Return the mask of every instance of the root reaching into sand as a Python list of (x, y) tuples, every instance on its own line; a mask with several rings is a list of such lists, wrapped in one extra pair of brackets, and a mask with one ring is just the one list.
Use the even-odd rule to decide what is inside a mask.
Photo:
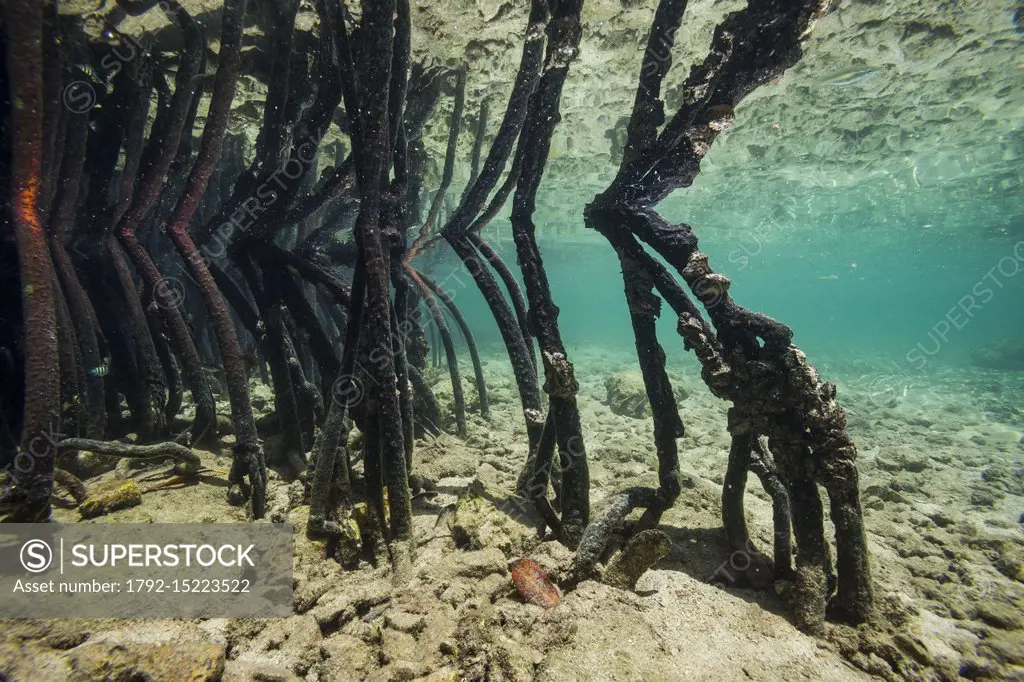
[(73, 438), (60, 441), (56, 445), (57, 449), (63, 451), (88, 451), (96, 454), (127, 459), (163, 459), (170, 458), (175, 459), (185, 464), (190, 472), (198, 472), (201, 467), (201, 461), (198, 455), (191, 450), (175, 442), (169, 442), (146, 445), (138, 445), (78, 438)]

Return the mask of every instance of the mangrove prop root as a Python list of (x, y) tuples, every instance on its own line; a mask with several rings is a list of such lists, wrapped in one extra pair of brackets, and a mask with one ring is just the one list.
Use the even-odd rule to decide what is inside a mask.
[(602, 577), (602, 582), (620, 589), (635, 590), (638, 579), (658, 561), (667, 555), (671, 547), (671, 540), (667, 534), (659, 530), (647, 529), (633, 536), (620, 553), (613, 557)]
[(62, 416), (65, 420), (69, 419), (74, 425), (74, 432), (77, 436), (88, 420), (85, 411), (85, 405), (81, 398), (85, 393), (85, 371), (75, 328), (72, 322), (66, 299), (58, 286), (54, 286), (57, 297), (57, 320), (59, 356), (59, 368), (61, 376), (61, 401), (66, 407)]
[(433, 230), (437, 220), (453, 176), (458, 137), (461, 129), (461, 121), (465, 103), (465, 97), (467, 74), (467, 69), (463, 67), (458, 70), (454, 107), (450, 123), (448, 142), (440, 186), (434, 197), (426, 219), (421, 227), (417, 238), (409, 248), (404, 263), (410, 263), (423, 249)]
[(88, 417), (85, 432), (88, 437), (102, 438), (106, 429), (106, 413), (104, 403), (104, 378), (91, 370), (100, 367), (103, 359), (98, 338), (98, 325), (95, 310), (74, 268), (64, 242), (74, 218), (85, 160), (88, 131), (88, 115), (69, 114), (65, 150), (60, 174), (61, 180), (57, 188), (48, 225), (50, 251), (61, 288), (68, 302), (69, 313), (74, 324), (86, 374), (85, 389)]
[(581, 538), (568, 577), (569, 586), (574, 586), (581, 581), (597, 577), (599, 572), (598, 563), (608, 548), (613, 536), (621, 530), (627, 516), (637, 507), (650, 507), (657, 504), (657, 491), (651, 488), (635, 487), (619, 493), (612, 498), (600, 515), (590, 521)]
[[(357, 184), (362, 199), (356, 226), (366, 277), (365, 323), (367, 347), (373, 352), (385, 356), (372, 363), (369, 372), (375, 384), (369, 388), (366, 400), (367, 421), (379, 430), (379, 456), (388, 492), (390, 531), (389, 537), (395, 550), (400, 544), (409, 552), (413, 550), (411, 498), (404, 448), (404, 434), (392, 343), (389, 254), (383, 243), (381, 227), (382, 203), (382, 185), (389, 166), (389, 143), (388, 110), (390, 75), (393, 52), (392, 24), (396, 9), (395, 0), (365, 4), (361, 29), (366, 52), (366, 85), (357, 107), (352, 88), (345, 88), (346, 110), (359, 121), (354, 148), (357, 152)], [(392, 563), (396, 568), (407, 563), (392, 553)]]
[[(18, 253), (24, 323), (25, 394), (21, 436), (21, 451), (30, 451), (32, 441), (58, 427), (60, 379), (58, 368), (56, 293), (53, 287), (54, 274), (40, 217), (43, 140), (43, 76), (42, 5), (41, 0), (12, 0), (4, 5), (5, 28), (7, 33), (7, 66), (13, 98), (11, 109), (12, 145), (10, 177), (13, 226)], [(17, 521), (48, 521), (53, 480), (54, 457), (36, 458), (35, 465), (19, 482), (14, 515)]]
[(530, 328), (525, 298), (517, 280), (509, 267), (491, 245), (476, 232), (470, 231), (467, 237), (480, 254), (491, 266), (502, 281), (511, 301), (521, 332), (530, 352), (530, 357), (532, 364), (536, 369), (536, 353), (533, 341), (533, 334)]
[(136, 235), (137, 229), (157, 203), (192, 107), (195, 88), (192, 82), (202, 63), (202, 37), (192, 18), (176, 3), (171, 2), (161, 5), (181, 27), (185, 37), (185, 49), (182, 53), (176, 76), (174, 93), (166, 110), (159, 113), (153, 131), (159, 130), (160, 140), (150, 139), (150, 147), (158, 147), (157, 157), (145, 172), (128, 207), (115, 228), (115, 233), (156, 301), (175, 352), (182, 362), (184, 377), (196, 405), (196, 417), (185, 439), (195, 442), (201, 439), (211, 424), (215, 423), (215, 407), (212, 392), (190, 332), (179, 309), (182, 300), (175, 300), (164, 278)]
[(166, 442), (147, 445), (139, 445), (79, 438), (71, 438), (59, 441), (55, 446), (58, 450), (69, 451), (88, 451), (95, 454), (130, 459), (141, 459), (172, 458), (182, 462), (192, 471), (198, 471), (201, 466), (201, 461), (198, 455), (186, 447), (174, 442)]
[(418, 369), (410, 363), (409, 370), (409, 379), (413, 390), (413, 394), (417, 400), (417, 406), (414, 412), (416, 420), (422, 425), (424, 431), (436, 436), (440, 434), (441, 408), (439, 402), (428, 384)]
[[(835, 387), (822, 381), (792, 340), (792, 332), (785, 325), (739, 306), (729, 295), (730, 280), (712, 270), (689, 225), (668, 223), (652, 207), (676, 188), (689, 186), (700, 171), (700, 162), (718, 135), (732, 123), (735, 105), (759, 85), (779, 75), (802, 57), (801, 41), (822, 6), (810, 0), (792, 3), (765, 0), (728, 15), (715, 30), (707, 59), (692, 70), (682, 90), (693, 93), (666, 124), (660, 86), (670, 66), (658, 42), (649, 42), (627, 137), (626, 155), (613, 183), (585, 211), (586, 224), (604, 234), (620, 250), (630, 243), (622, 233), (642, 240), (675, 269), (709, 315), (714, 332), (698, 316), (678, 310), (685, 303), (671, 287), (657, 285), (662, 294), (677, 296), (678, 331), (702, 364), (702, 376), (714, 395), (733, 402), (729, 431), (740, 438), (730, 459), (729, 490), (723, 499), (731, 541), (745, 535), (738, 484), (753, 463), (750, 448), (758, 434), (766, 435), (781, 484), (786, 488), (796, 547), (796, 578), (792, 608), (798, 625), (809, 632), (822, 632), (831, 568), (824, 537), (823, 511), (817, 485), (826, 487), (836, 524), (838, 591), (830, 607), (832, 612), (854, 622), (863, 622), (870, 614), (873, 600), (854, 460), (857, 451), (845, 431), (845, 414), (835, 401)], [(661, 0), (649, 40), (670, 44), (685, 6), (681, 0)], [(769, 475), (776, 516), (776, 554), (787, 554), (779, 540), (784, 528), (783, 497)], [(644, 266), (663, 283), (664, 273), (648, 264)]]
[(87, 497), (87, 491), (85, 486), (82, 481), (68, 471), (59, 468), (55, 468), (53, 473), (54, 477), (54, 483), (64, 488), (71, 496), (77, 504), (81, 504)]
[(188, 268), (199, 290), (211, 321), (227, 380), (227, 386), (236, 440), (230, 478), (235, 498), (239, 497), (247, 475), (251, 496), (251, 511), (254, 518), (262, 518), (265, 511), (266, 468), (262, 447), (258, 439), (248, 385), (248, 377), (240, 344), (224, 299), (201, 253), (187, 232), (188, 225), (197, 208), (212, 175), (223, 141), (238, 76), (246, 0), (225, 0), (223, 12), (219, 62), (199, 152), (168, 226), (168, 234)]
[(775, 466), (774, 461), (762, 438), (758, 437), (753, 440), (749, 461), (749, 468), (759, 479), (763, 488), (772, 500), (773, 508), (774, 542), (774, 555), (773, 560), (775, 579), (789, 579), (792, 575), (792, 524), (788, 494)]
[(655, 443), (659, 465), (659, 503), (645, 511), (640, 528), (652, 528), (657, 525), (664, 510), (672, 506), (680, 492), (678, 451), (677, 439), (686, 435), (671, 384), (665, 368), (666, 356), (657, 338), (656, 321), (660, 314), (661, 301), (654, 293), (654, 279), (644, 267), (625, 250), (616, 247), (622, 269), (627, 303), (635, 338), (638, 360), (653, 418)]
[(469, 351), (474, 370), (475, 380), (478, 396), (480, 413), (485, 418), (489, 416), (489, 404), (480, 355), (470, 325), (452, 297), (431, 278), (417, 271), (418, 276), (434, 295), (440, 299), (455, 321), (461, 331)]
[(556, 444), (556, 427), (553, 415), (549, 409), (544, 423), (534, 461), (528, 461), (517, 481), (517, 491), (531, 499), (539, 499), (545, 497), (550, 482), (555, 475), (560, 475), (558, 468), (554, 466), (553, 457)]
[(543, 406), (535, 367), (530, 350), (517, 323), (514, 313), (503, 295), (493, 275), (481, 261), (466, 235), (450, 236), (445, 235), (448, 242), (467, 268), (484, 297), (497, 324), (510, 359), (523, 408), (528, 440), (528, 453), (535, 453), (539, 441), (544, 419)]
[(563, 540), (571, 547), (578, 543), (589, 520), (589, 473), (576, 398), (578, 384), (558, 327), (558, 308), (554, 303), (535, 236), (534, 214), (537, 193), (549, 152), (554, 129), (560, 119), (559, 108), (561, 95), (571, 62), (577, 53), (582, 31), (580, 24), (581, 0), (570, 0), (556, 5), (548, 27), (549, 40), (542, 76), (531, 101), (531, 117), (522, 132), (523, 161), (512, 210), (512, 227), (530, 308), (531, 330), (537, 338), (545, 374), (544, 390), (549, 396), (562, 473), (561, 499)]
[(750, 433), (733, 434), (729, 453), (727, 468), (723, 483), (722, 494), (722, 520), (727, 540), (731, 549), (743, 548), (750, 540), (744, 512), (744, 499), (752, 449)]
[(348, 323), (344, 331), (345, 341), (342, 352), (341, 374), (331, 393), (331, 402), (327, 419), (310, 459), (311, 472), (307, 471), (307, 478), (310, 482), (310, 514), (306, 531), (312, 535), (338, 535), (342, 529), (332, 522), (339, 506), (346, 503), (350, 494), (350, 464), (346, 449), (350, 425), (348, 411), (363, 398), (363, 390), (354, 374), (365, 300), (365, 269), (361, 254), (357, 254), (348, 311)]
[(505, 113), (479, 174), (463, 193), (458, 206), (441, 231), (441, 235), (449, 244), (469, 271), (485, 299), (498, 326), (512, 365), (523, 409), (528, 439), (528, 451), (531, 457), (535, 455), (544, 419), (535, 363), (523, 331), (493, 276), (482, 261), (468, 234), (470, 226), (479, 215), (489, 195), (503, 171), (528, 114), (530, 98), (539, 79), (544, 52), (544, 29), (548, 16), (546, 0), (532, 0), (520, 64)]
[[(408, 289), (396, 291), (395, 305), (392, 309), (391, 327), (397, 332), (392, 336), (392, 352), (394, 357), (396, 376), (398, 387), (400, 411), (403, 429), (403, 444), (407, 474), (411, 476), (413, 468), (413, 462), (415, 443), (414, 426), (415, 412), (412, 391), (412, 387), (409, 374), (410, 364), (408, 360), (405, 327), (400, 323), (397, 308), (404, 309), (407, 303)], [(395, 261), (393, 268), (400, 268), (399, 264)]]
[(416, 284), (439, 333), (443, 346), (449, 370), (452, 387), (457, 436), (464, 439), (467, 435), (465, 399), (457, 357), (450, 329), (431, 289), (427, 286), (419, 273), (407, 265), (405, 270), (409, 276)]

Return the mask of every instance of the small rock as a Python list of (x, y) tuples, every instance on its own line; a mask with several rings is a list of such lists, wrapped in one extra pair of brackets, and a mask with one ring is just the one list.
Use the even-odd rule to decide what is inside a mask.
[(301, 682), (301, 679), (285, 667), (269, 661), (245, 659), (228, 661), (223, 675), (222, 682)]
[[(633, 370), (614, 374), (605, 379), (606, 403), (614, 414), (641, 419), (650, 417), (650, 409), (643, 377), (639, 371)], [(673, 377), (673, 392), (677, 402), (685, 399), (688, 394), (681, 381), (678, 377)]]
[(234, 435), (234, 422), (230, 416), (221, 414), (217, 414), (216, 418), (217, 426), (216, 425), (217, 434), (222, 436), (227, 435)]
[(224, 646), (206, 642), (176, 642), (172, 644), (120, 644), (108, 642), (81, 645), (69, 652), (69, 660), (73, 671), (71, 679), (100, 680), (173, 680), (177, 682), (212, 682), (224, 679), (226, 651)]
[(474, 587), (466, 581), (459, 580), (454, 582), (442, 591), (439, 597), (442, 601), (454, 607), (458, 607), (468, 601), (475, 593)]
[(410, 634), (390, 629), (383, 629), (382, 634), (381, 650), (383, 662), (387, 664), (396, 661), (416, 660), (417, 656), (417, 644), (415, 638)]
[(321, 654), (326, 659), (317, 666), (322, 682), (345, 682), (366, 679), (368, 673), (377, 663), (377, 657), (372, 648), (360, 639), (349, 635), (339, 633), (332, 636), (321, 643)]
[(502, 575), (507, 575), (507, 561), (505, 555), (496, 548), (488, 548), (475, 551), (461, 553), (453, 556), (453, 561), (450, 570), (450, 575), (454, 577), (461, 577), (479, 579), (496, 572)]
[(1012, 607), (1006, 604), (992, 600), (988, 600), (980, 603), (977, 608), (977, 618), (994, 627), (1006, 630), (1015, 630), (1024, 628), (1024, 617)]
[(426, 627), (427, 623), (425, 617), (421, 615), (407, 613), (399, 611), (388, 613), (385, 617), (385, 624), (392, 629), (415, 636), (419, 635)]
[(970, 505), (983, 508), (995, 508), (1004, 495), (1003, 494), (989, 489), (981, 488), (975, 488), (970, 495)]
[(92, 492), (89, 498), (77, 508), (82, 519), (89, 519), (108, 514), (115, 511), (141, 505), (142, 501), (141, 489), (133, 478), (120, 481), (112, 481), (102, 485)]

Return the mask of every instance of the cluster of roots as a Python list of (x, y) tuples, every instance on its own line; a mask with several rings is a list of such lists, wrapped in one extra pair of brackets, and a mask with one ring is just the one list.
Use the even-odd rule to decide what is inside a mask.
[[(466, 106), (468, 66), (449, 69), (412, 63), (410, 0), (316, 0), (317, 29), (296, 30), (299, 0), (224, 0), (222, 9), (197, 20), (174, 0), (118, 0), (100, 42), (88, 38), (79, 18), (60, 16), (49, 0), (9, 0), (0, 14), (5, 41), (2, 76), (4, 231), (0, 246), (5, 326), (0, 327), (0, 442), (9, 475), (3, 501), (8, 520), (48, 520), (54, 478), (74, 486), (56, 464), (81, 448), (120, 457), (171, 456), (190, 464), (193, 445), (217, 443), (215, 392), (227, 392), (234, 440), (228, 499), (264, 516), (268, 466), (306, 483), (311, 534), (345, 542), (354, 505), (364, 503), (374, 544), (399, 570), (410, 563), (416, 436), (441, 429), (446, 418), (423, 376), (431, 349), (445, 358), (453, 389), (455, 434), (466, 435), (466, 407), (452, 323), (468, 347), (482, 416), (488, 417), (487, 391), (471, 328), (449, 291), (429, 273), (427, 256), (447, 246), (464, 264), (500, 329), (518, 389), (529, 447), (516, 492), (536, 510), (539, 527), (578, 552), (567, 586), (600, 574), (627, 588), (665, 550), (659, 520), (680, 494), (678, 440), (685, 431), (654, 324), (667, 302), (711, 392), (729, 402), (732, 445), (723, 494), (723, 523), (733, 548), (748, 548), (743, 499), (748, 471), (756, 474), (774, 502), (775, 548), (752, 563), (750, 582), (766, 585), (765, 576), (792, 581), (794, 619), (806, 630), (821, 631), (827, 611), (856, 623), (869, 617), (872, 595), (852, 444), (832, 385), (821, 381), (783, 324), (736, 304), (727, 277), (711, 269), (690, 226), (666, 222), (654, 209), (670, 192), (690, 185), (714, 139), (731, 124), (738, 102), (800, 60), (802, 41), (822, 8), (817, 1), (752, 0), (716, 27), (707, 57), (689, 70), (678, 110), (670, 113), (661, 97), (686, 0), (660, 0), (653, 17), (620, 166), (612, 182), (585, 210), (585, 224), (605, 237), (619, 258), (640, 367), (652, 411), (660, 486), (623, 490), (599, 518), (590, 518), (588, 464), (574, 376), (536, 236), (535, 211), (566, 79), (579, 49), (583, 0), (532, 0), (516, 79), (496, 129), (484, 101), (475, 120), (469, 181), (458, 200), (449, 197)], [(251, 141), (227, 134), (239, 71), (258, 65), (268, 88), (259, 134)], [(421, 133), (444, 95), (454, 99), (442, 174), (430, 201), (425, 186), (428, 155)], [(122, 18), (164, 12), (182, 47), (173, 60), (117, 30)], [(481, 235), (510, 199), (519, 277)], [(275, 394), (273, 424), (255, 421), (249, 381), (257, 370)], [(828, 493), (836, 536), (836, 564), (830, 558), (818, 485)], [(178, 424), (184, 392), (191, 394), (195, 418)], [(134, 56), (101, 73), (95, 67), (130, 48)], [(353, 468), (350, 432), (359, 432), (362, 468)], [(615, 541), (626, 545), (612, 566), (599, 566)], [(205, 34), (211, 23), (220, 24), (215, 41)]]

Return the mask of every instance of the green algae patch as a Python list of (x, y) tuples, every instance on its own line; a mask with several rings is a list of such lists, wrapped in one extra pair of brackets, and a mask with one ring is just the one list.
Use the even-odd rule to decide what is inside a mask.
[(142, 492), (134, 478), (127, 480), (112, 482), (99, 488), (84, 502), (79, 507), (79, 513), (82, 519), (90, 519), (105, 515), (118, 510), (125, 509), (141, 505), (142, 501)]

